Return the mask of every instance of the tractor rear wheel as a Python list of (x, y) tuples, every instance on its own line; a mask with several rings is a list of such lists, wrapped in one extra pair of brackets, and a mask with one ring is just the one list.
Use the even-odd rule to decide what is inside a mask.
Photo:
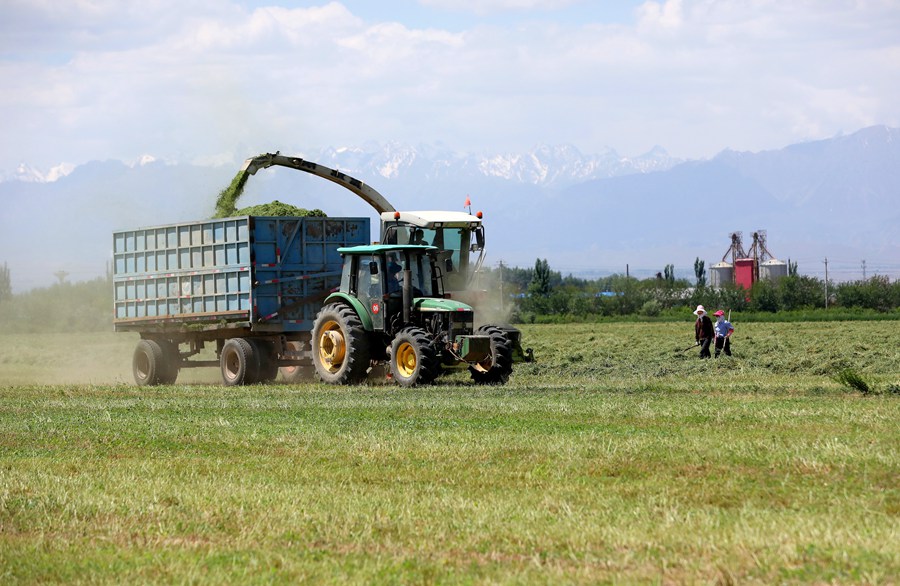
[(490, 339), (491, 355), (483, 361), (470, 366), (471, 377), (477, 384), (505, 384), (512, 370), (512, 344), (503, 330), (497, 326), (489, 325), (483, 325), (476, 330), (477, 334), (488, 335)]
[(427, 384), (431, 382), (438, 376), (440, 367), (437, 352), (431, 339), (423, 329), (415, 327), (409, 327), (400, 331), (392, 342), (390, 363), (392, 378), (401, 386), (410, 387), (420, 384)]
[(251, 384), (257, 382), (259, 371), (258, 359), (252, 345), (245, 338), (233, 338), (226, 341), (222, 349), (220, 357), (220, 364), (223, 381), (228, 386), (235, 386)]
[(352, 308), (346, 305), (336, 303), (327, 305), (321, 309), (314, 323), (312, 339), (313, 346), (312, 353), (317, 376), (324, 382), (332, 384), (358, 384), (365, 380), (370, 361), (370, 350), (369, 341), (360, 319)]

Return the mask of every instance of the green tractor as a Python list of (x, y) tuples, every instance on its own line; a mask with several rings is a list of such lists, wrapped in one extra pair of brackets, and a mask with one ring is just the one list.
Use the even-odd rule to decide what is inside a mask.
[(334, 384), (356, 384), (364, 381), (373, 367), (388, 361), (392, 380), (404, 387), (431, 383), (447, 369), (468, 368), (474, 381), (481, 384), (504, 384), (512, 369), (512, 347), (509, 339), (501, 328), (487, 324), (474, 330), (474, 312), (471, 305), (445, 298), (443, 287), (443, 271), (452, 272), (450, 253), (433, 246), (396, 244), (355, 246), (337, 249), (343, 255), (343, 270), (340, 289), (330, 294), (315, 320), (312, 335), (312, 354), (317, 375), (322, 381)]

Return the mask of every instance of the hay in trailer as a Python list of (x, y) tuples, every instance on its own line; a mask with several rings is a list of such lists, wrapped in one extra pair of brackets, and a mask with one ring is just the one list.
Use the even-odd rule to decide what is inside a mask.
[(221, 191), (216, 202), (214, 218), (222, 218), (246, 215), (278, 217), (292, 216), (303, 217), (328, 217), (321, 209), (308, 210), (274, 200), (273, 202), (246, 207), (238, 210), (235, 203), (241, 197), (250, 174), (247, 170), (242, 170), (237, 173), (228, 187)]
[(328, 217), (321, 209), (313, 209), (309, 210), (274, 200), (273, 202), (246, 207), (236, 211), (235, 215), (267, 216), (280, 217), (290, 216), (303, 217)]

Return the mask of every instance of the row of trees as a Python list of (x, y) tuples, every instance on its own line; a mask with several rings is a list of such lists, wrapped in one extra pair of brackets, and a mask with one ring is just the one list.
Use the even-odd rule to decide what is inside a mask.
[(749, 291), (731, 284), (718, 288), (707, 287), (703, 260), (695, 263), (696, 282), (675, 278), (674, 267), (668, 264), (655, 278), (641, 280), (618, 274), (592, 280), (563, 275), (551, 269), (547, 260), (538, 259), (533, 269), (502, 267), (503, 275), (495, 274), (494, 278), (502, 278), (504, 290), (516, 299), (519, 318), (527, 321), (537, 316), (614, 316), (633, 315), (656, 316), (668, 310), (695, 308), (698, 304), (737, 311), (777, 312), (832, 307), (857, 308), (886, 312), (900, 308), (900, 281), (892, 281), (886, 276), (876, 276), (865, 280), (835, 284), (826, 282), (815, 277), (798, 275), (795, 263), (787, 276), (774, 281), (757, 281)]

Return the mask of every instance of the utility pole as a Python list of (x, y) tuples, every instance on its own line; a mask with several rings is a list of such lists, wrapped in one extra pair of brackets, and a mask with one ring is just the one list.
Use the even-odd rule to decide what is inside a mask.
[(626, 278), (627, 280), (630, 276), (629, 271), (629, 264), (626, 264)]
[(862, 263), (862, 267), (863, 281), (867, 280), (866, 279), (866, 262), (863, 258)]
[(828, 300), (829, 296), (828, 291), (828, 261), (827, 256), (824, 260), (825, 270), (825, 309), (829, 308), (828, 307)]

